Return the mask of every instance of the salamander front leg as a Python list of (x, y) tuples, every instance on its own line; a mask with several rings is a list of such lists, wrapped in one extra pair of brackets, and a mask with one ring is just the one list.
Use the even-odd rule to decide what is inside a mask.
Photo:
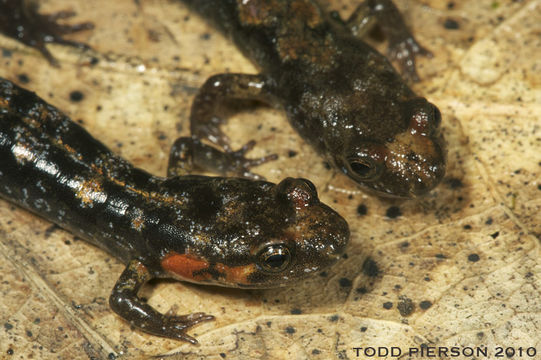
[(132, 325), (142, 331), (158, 336), (170, 338), (189, 342), (193, 344), (198, 344), (196, 339), (186, 334), (186, 331), (193, 326), (201, 322), (213, 320), (214, 316), (203, 313), (195, 313), (187, 315), (177, 316), (168, 316), (158, 312), (139, 298), (137, 294), (142, 285), (153, 277), (145, 265), (138, 260), (131, 260), (116, 283), (109, 300), (111, 309), (126, 320)]
[(350, 17), (344, 24), (348, 27), (353, 34), (357, 36), (364, 36), (375, 24), (379, 25), (381, 29), (389, 41), (388, 57), (397, 61), (404, 76), (408, 77), (415, 82), (419, 80), (415, 65), (415, 57), (418, 55), (432, 56), (431, 52), (421, 46), (416, 40), (406, 26), (401, 14), (391, 0), (366, 0), (359, 5)]
[(218, 145), (226, 151), (230, 151), (229, 142), (228, 138), (220, 129), (220, 125), (225, 121), (220, 114), (220, 106), (232, 99), (252, 100), (256, 100), (269, 103), (272, 99), (271, 91), (266, 78), (260, 75), (238, 74), (219, 74), (211, 77), (203, 84), (195, 98), (192, 105), (190, 119), (191, 134), (200, 139), (207, 139), (213, 143)]
[(254, 159), (247, 159), (244, 155), (254, 147), (256, 141), (251, 141), (243, 146), (240, 150), (225, 152), (203, 143), (199, 139), (188, 137), (181, 137), (175, 141), (171, 149), (168, 168), (168, 177), (190, 174), (197, 170), (204, 171), (209, 171), (224, 176), (236, 176), (258, 180), (263, 180), (262, 176), (250, 172), (250, 168), (257, 166), (266, 162), (276, 160), (277, 156), (276, 154)]

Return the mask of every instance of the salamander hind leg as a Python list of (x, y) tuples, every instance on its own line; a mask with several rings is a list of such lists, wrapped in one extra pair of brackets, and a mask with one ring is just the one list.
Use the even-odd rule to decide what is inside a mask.
[(371, 29), (373, 25), (379, 25), (382, 31), (389, 41), (388, 55), (390, 59), (396, 61), (400, 67), (403, 75), (414, 81), (419, 80), (415, 64), (415, 58), (417, 55), (432, 56), (431, 52), (420, 45), (416, 40), (405, 24), (402, 16), (391, 0), (366, 0), (360, 4), (352, 14), (348, 20), (344, 23), (355, 36), (363, 36)]
[(142, 285), (148, 281), (153, 277), (145, 265), (138, 260), (131, 260), (116, 283), (109, 300), (112, 310), (139, 330), (158, 336), (170, 338), (189, 342), (193, 344), (198, 344), (196, 339), (186, 334), (188, 329), (199, 323), (207, 321), (214, 320), (214, 316), (203, 313), (196, 313), (178, 316), (169, 316), (159, 313), (149, 305), (140, 299), (137, 294)]
[(237, 151), (223, 151), (211, 146), (202, 143), (199, 139), (191, 137), (181, 137), (175, 141), (171, 149), (168, 168), (168, 176), (179, 176), (193, 173), (195, 171), (207, 171), (224, 176), (237, 176), (257, 180), (263, 180), (262, 176), (255, 174), (250, 171), (251, 168), (277, 159), (277, 155), (274, 154), (259, 158), (251, 159), (246, 158), (244, 155), (254, 147), (256, 141), (250, 141)]

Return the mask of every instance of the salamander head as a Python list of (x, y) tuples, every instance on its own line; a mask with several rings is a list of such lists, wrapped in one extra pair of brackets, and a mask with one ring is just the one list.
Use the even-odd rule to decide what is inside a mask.
[(344, 251), (349, 239), (349, 229), (345, 220), (337, 213), (329, 207), (319, 201), (315, 187), (309, 180), (288, 178), (278, 184), (274, 190), (276, 209), (275, 214), (283, 216), (283, 227), (274, 238), (261, 242), (252, 249), (252, 254), (258, 270), (252, 274), (250, 281), (264, 285), (270, 281), (277, 285), (296, 280), (310, 274), (321, 271), (337, 261)]
[(216, 215), (203, 227), (204, 232), (186, 248), (181, 256), (180, 251), (166, 255), (162, 261), (162, 268), (183, 280), (233, 287), (260, 288), (268, 288), (288, 285), (308, 275), (321, 271), (337, 261), (343, 252), (349, 239), (349, 229), (347, 223), (338, 213), (319, 201), (314, 185), (309, 180), (288, 178), (277, 184), (260, 181), (256, 182), (242, 179), (223, 179), (219, 191), (227, 194), (216, 208)]
[(441, 114), (437, 107), (422, 98), (413, 98), (400, 104), (400, 115), (407, 126), (403, 131), (396, 132), (385, 140), (379, 139), (372, 139), (368, 141), (362, 138), (355, 139), (350, 142), (344, 155), (337, 159), (338, 166), (351, 178), (381, 195), (395, 197), (410, 198), (422, 195), (434, 188), (444, 177), (446, 156), (443, 139), (440, 133)]

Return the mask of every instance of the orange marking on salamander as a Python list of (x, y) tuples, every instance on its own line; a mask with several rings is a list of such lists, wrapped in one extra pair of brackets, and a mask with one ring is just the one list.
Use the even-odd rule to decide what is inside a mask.
[(233, 285), (240, 284), (249, 284), (248, 276), (256, 271), (256, 266), (252, 264), (230, 267), (221, 263), (216, 263), (212, 268), (214, 274), (219, 273), (219, 279), (213, 279), (212, 273), (202, 271), (210, 268), (211, 266), (209, 262), (194, 255), (186, 254), (171, 253), (160, 262), (163, 269), (178, 276), (183, 279), (187, 280), (205, 282), (214, 282)]
[(164, 270), (168, 271), (188, 280), (202, 281), (210, 279), (211, 275), (207, 273), (199, 274), (194, 277), (193, 272), (204, 270), (209, 268), (210, 264), (205, 260), (192, 255), (173, 253), (168, 255), (161, 261), (161, 265)]
[(225, 281), (229, 284), (249, 284), (248, 276), (254, 272), (255, 272), (256, 268), (254, 264), (250, 264), (246, 265), (230, 267), (220, 263), (216, 265), (216, 269), (221, 273), (225, 274)]

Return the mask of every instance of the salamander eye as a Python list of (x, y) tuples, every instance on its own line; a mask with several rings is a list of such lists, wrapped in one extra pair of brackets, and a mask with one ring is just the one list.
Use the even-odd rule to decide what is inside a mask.
[(368, 181), (377, 179), (381, 173), (381, 166), (375, 161), (367, 155), (348, 159), (348, 164), (353, 176), (359, 180)]
[(317, 190), (314, 184), (309, 180), (303, 178), (300, 180), (303, 180), (308, 187), (309, 187), (311, 191), (317, 194)]
[(262, 269), (268, 272), (274, 273), (282, 271), (286, 269), (289, 265), (291, 261), (291, 254), (289, 250), (285, 245), (281, 244), (274, 244), (266, 247), (259, 252), (258, 257), (258, 262)]

